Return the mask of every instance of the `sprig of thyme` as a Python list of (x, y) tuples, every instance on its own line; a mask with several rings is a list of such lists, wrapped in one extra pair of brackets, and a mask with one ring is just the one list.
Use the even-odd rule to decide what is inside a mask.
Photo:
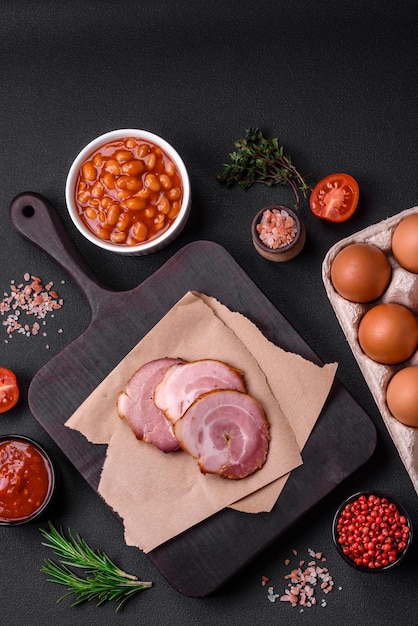
[(216, 178), (228, 186), (235, 183), (245, 190), (255, 183), (261, 183), (271, 186), (279, 184), (288, 185), (292, 188), (296, 198), (295, 207), (299, 208), (301, 200), (300, 193), (306, 198), (310, 188), (292, 162), (291, 158), (284, 154), (284, 148), (280, 146), (277, 138), (268, 139), (264, 137), (261, 130), (257, 128), (249, 128), (244, 137), (235, 142), (235, 151), (230, 154), (231, 162), (223, 165), (223, 172)]
[[(71, 607), (86, 601), (97, 600), (97, 607), (107, 601), (118, 600), (116, 611), (120, 609), (126, 601), (138, 592), (151, 587), (153, 583), (140, 581), (134, 576), (126, 573), (117, 567), (106, 554), (98, 550), (93, 550), (78, 534), (74, 536), (69, 528), (67, 537), (62, 530), (58, 531), (49, 521), (49, 530), (39, 529), (46, 540), (42, 545), (51, 548), (60, 559), (59, 563), (46, 558), (41, 571), (46, 574), (48, 581), (65, 586), (68, 591), (58, 599), (58, 602), (73, 594), (77, 596)], [(82, 578), (69, 567), (82, 569), (86, 576)]]

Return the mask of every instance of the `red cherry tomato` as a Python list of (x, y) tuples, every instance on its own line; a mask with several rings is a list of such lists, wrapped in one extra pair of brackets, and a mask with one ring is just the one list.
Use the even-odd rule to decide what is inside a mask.
[(321, 180), (314, 188), (310, 197), (310, 206), (311, 210), (318, 218), (332, 222), (343, 222), (349, 219), (356, 209), (359, 196), (359, 187), (357, 182), (352, 176), (342, 173), (336, 173), (328, 176)]
[(19, 398), (19, 388), (15, 374), (10, 370), (0, 366), (0, 413), (3, 413), (15, 406)]

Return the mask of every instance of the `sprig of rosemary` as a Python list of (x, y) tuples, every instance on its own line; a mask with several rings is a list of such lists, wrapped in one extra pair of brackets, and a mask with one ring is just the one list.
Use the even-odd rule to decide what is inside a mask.
[(244, 137), (235, 142), (235, 151), (230, 154), (231, 162), (223, 165), (223, 172), (216, 178), (228, 186), (235, 183), (245, 189), (256, 183), (261, 183), (271, 186), (279, 184), (288, 185), (292, 188), (296, 198), (295, 207), (299, 208), (301, 200), (300, 193), (306, 199), (310, 189), (303, 177), (295, 167), (290, 157), (284, 154), (284, 148), (280, 146), (277, 138), (268, 139), (264, 137), (261, 130), (257, 128), (249, 128)]
[[(98, 607), (106, 601), (118, 600), (117, 611), (124, 605), (126, 601), (138, 592), (151, 587), (153, 583), (140, 581), (134, 576), (123, 571), (112, 562), (106, 554), (98, 550), (93, 550), (78, 534), (74, 536), (69, 528), (67, 537), (60, 528), (59, 532), (49, 521), (49, 530), (39, 529), (46, 540), (42, 545), (51, 548), (60, 559), (59, 563), (46, 558), (41, 571), (46, 574), (48, 581), (67, 587), (67, 592), (56, 601), (58, 602), (74, 593), (77, 597), (71, 606), (96, 599)], [(87, 577), (81, 577), (73, 571), (69, 567), (82, 569)]]

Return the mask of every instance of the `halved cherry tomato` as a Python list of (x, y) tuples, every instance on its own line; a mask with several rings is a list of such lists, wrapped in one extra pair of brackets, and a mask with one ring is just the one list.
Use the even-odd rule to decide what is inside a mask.
[(15, 406), (19, 398), (19, 388), (16, 376), (12, 371), (4, 367), (0, 367), (0, 413), (3, 413)]
[(314, 188), (310, 197), (310, 206), (311, 210), (318, 218), (332, 222), (343, 222), (349, 219), (353, 214), (356, 209), (359, 197), (359, 187), (357, 182), (352, 176), (342, 173), (336, 173), (328, 176), (321, 180)]

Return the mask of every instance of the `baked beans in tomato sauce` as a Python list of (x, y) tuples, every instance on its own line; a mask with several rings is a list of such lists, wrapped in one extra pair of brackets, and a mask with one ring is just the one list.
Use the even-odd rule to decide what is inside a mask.
[(28, 441), (15, 439), (7, 439), (0, 442), (0, 523), (9, 523), (23, 521), (32, 516), (42, 507), (51, 494), (53, 483), (52, 470), (44, 456), (37, 447)]
[(179, 213), (183, 197), (183, 187), (181, 177), (176, 166), (160, 147), (146, 140), (129, 137), (110, 142), (99, 148), (82, 164), (76, 184), (75, 199), (80, 218), (91, 232), (103, 240), (122, 245), (135, 245), (153, 239), (169, 228)]

